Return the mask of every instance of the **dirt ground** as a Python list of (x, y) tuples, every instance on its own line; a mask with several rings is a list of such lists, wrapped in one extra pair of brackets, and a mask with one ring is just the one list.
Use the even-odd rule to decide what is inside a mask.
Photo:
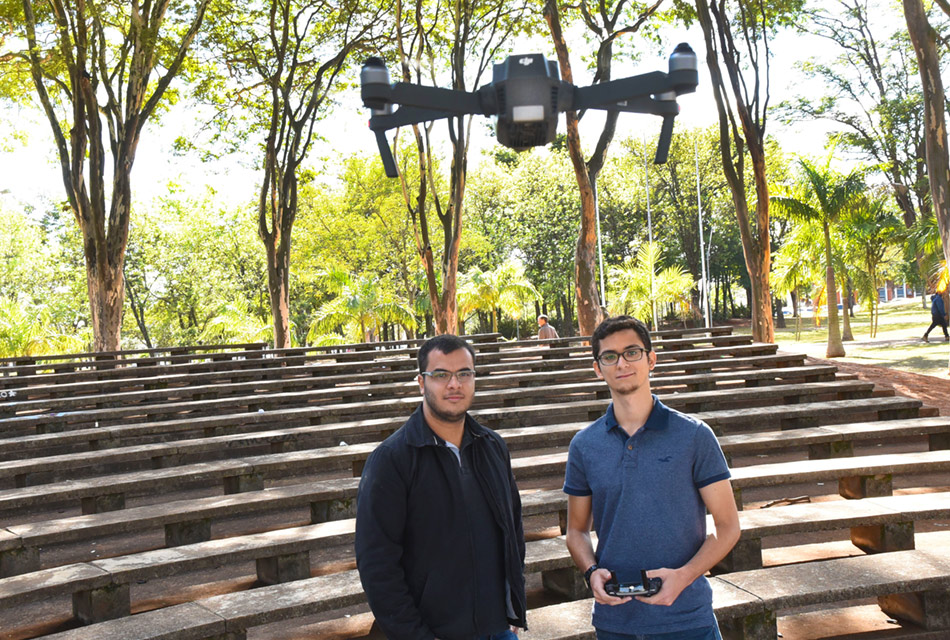
[(883, 388), (891, 388), (899, 395), (916, 398), (922, 401), (925, 405), (938, 408), (943, 416), (950, 415), (950, 379), (939, 378), (932, 376), (901, 371), (885, 367), (850, 363), (812, 357), (808, 357), (805, 363), (816, 364), (830, 364), (836, 366), (842, 373), (852, 373)]

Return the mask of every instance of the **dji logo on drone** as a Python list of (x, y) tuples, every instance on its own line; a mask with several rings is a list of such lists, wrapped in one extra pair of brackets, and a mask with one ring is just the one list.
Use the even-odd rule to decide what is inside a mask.
[(533, 62), (533, 58), (529, 57), (523, 57), (519, 59), (518, 63), (524, 66), (530, 66)]

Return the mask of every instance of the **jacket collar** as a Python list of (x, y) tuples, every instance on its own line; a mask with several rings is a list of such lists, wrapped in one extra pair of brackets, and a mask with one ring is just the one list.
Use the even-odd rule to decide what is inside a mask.
[[(421, 402), (418, 407), (409, 418), (402, 428), (406, 430), (406, 440), (409, 445), (417, 447), (430, 446), (442, 446), (445, 442), (435, 434), (425, 421)], [(465, 429), (473, 438), (479, 438), (487, 433), (487, 429), (478, 423), (470, 414), (466, 413), (465, 420)]]

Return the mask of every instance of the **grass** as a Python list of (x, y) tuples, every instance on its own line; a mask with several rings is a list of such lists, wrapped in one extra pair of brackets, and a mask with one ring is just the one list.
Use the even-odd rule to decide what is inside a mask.
[[(855, 317), (851, 319), (851, 327), (855, 340), (844, 344), (846, 356), (836, 360), (888, 367), (910, 372), (948, 378), (948, 359), (950, 355), (950, 343), (945, 342), (941, 329), (937, 327), (930, 334), (930, 343), (925, 343), (921, 339), (931, 320), (929, 300), (926, 309), (922, 308), (920, 298), (895, 300), (881, 305), (877, 337), (870, 339), (869, 314), (865, 309), (855, 308)], [(825, 317), (820, 328), (815, 328), (812, 317), (803, 317), (800, 341), (795, 339), (795, 318), (785, 318), (788, 326), (784, 329), (776, 328), (776, 342), (783, 351), (801, 352), (811, 356), (824, 358), (828, 331)], [(750, 333), (750, 327), (736, 328), (736, 333)]]

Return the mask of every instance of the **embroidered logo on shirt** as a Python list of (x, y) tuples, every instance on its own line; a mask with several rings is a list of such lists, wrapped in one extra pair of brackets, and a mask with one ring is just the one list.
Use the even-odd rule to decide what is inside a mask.
[(658, 461), (661, 462), (668, 462), (671, 460), (672, 456), (665, 456), (667, 457), (659, 458), (658, 457)]

